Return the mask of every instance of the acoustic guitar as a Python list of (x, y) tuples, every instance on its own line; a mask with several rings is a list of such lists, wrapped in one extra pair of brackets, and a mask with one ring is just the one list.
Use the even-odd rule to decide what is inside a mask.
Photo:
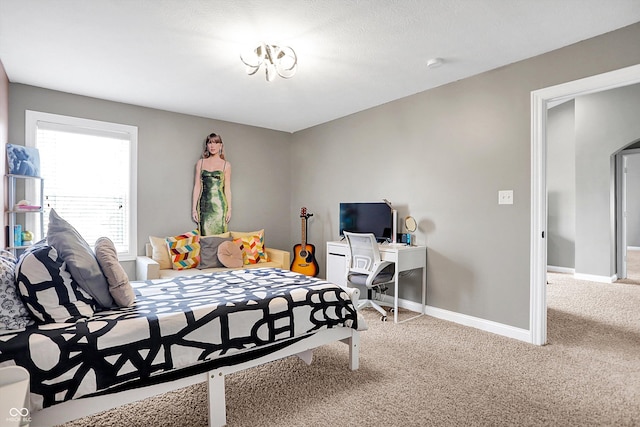
[(302, 206), (300, 215), (301, 219), (301, 244), (296, 244), (293, 249), (294, 257), (290, 269), (292, 271), (314, 277), (318, 274), (319, 270), (317, 262), (314, 255), (315, 251), (314, 245), (306, 243), (306, 233), (307, 219), (314, 214), (307, 214), (307, 208)]

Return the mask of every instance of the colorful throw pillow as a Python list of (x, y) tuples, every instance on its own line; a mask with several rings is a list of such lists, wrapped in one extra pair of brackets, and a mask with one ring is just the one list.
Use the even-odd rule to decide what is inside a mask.
[(265, 249), (264, 248), (264, 240), (262, 235), (254, 235), (250, 236), (245, 236), (234, 239), (234, 243), (243, 251), (243, 261), (245, 265), (254, 264), (268, 261)]
[(230, 237), (235, 240), (235, 239), (244, 237), (248, 237), (252, 236), (257, 235), (264, 239), (264, 229), (259, 229), (261, 230), (245, 232), (239, 231), (231, 231), (230, 233)]
[(166, 237), (166, 241), (172, 264), (172, 268), (175, 270), (181, 270), (195, 268), (197, 267), (200, 261), (200, 236), (198, 230), (194, 230), (177, 236)]
[(197, 267), (198, 269), (217, 268), (224, 267), (224, 266), (218, 257), (218, 249), (221, 243), (232, 240), (229, 238), (225, 238), (210, 236), (201, 236), (200, 241), (201, 250), (200, 253), (200, 262)]
[(48, 243), (55, 248), (60, 257), (64, 260), (69, 271), (78, 285), (88, 293), (101, 307), (109, 308), (114, 305), (107, 281), (101, 270), (93, 251), (77, 230), (57, 214), (55, 210), (50, 210), (47, 238)]
[(116, 248), (113, 242), (108, 237), (100, 237), (96, 242), (94, 246), (96, 257), (109, 285), (109, 291), (116, 303), (121, 307), (128, 307), (132, 305), (135, 300), (135, 294), (130, 282), (127, 274), (119, 262)]
[(223, 265), (228, 268), (238, 268), (244, 266), (243, 258), (243, 254), (241, 249), (232, 241), (228, 240), (220, 244), (217, 252), (218, 258)]
[(74, 322), (82, 318), (87, 318), (92, 316), (94, 312), (93, 306), (95, 302), (88, 293), (83, 290), (67, 270), (65, 261), (60, 257), (55, 247), (43, 244), (28, 249), (20, 258), (16, 267), (17, 288), (27, 308), (34, 317), (45, 323), (56, 322), (61, 323)]
[(7, 251), (0, 251), (0, 329), (10, 330), (21, 329), (33, 323), (30, 315), (19, 296), (16, 287), (15, 277), (16, 259), (12, 253)]

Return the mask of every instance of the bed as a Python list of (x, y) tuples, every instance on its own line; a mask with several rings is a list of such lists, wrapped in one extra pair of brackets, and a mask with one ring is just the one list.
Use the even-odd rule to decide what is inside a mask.
[(323, 280), (276, 268), (259, 268), (136, 282), (132, 282), (137, 298), (133, 306), (96, 312), (91, 318), (69, 323), (52, 323), (29, 327), (21, 331), (0, 336), (0, 366), (19, 365), (30, 372), (31, 426), (57, 424), (202, 381), (207, 381), (209, 392), (209, 422), (212, 427), (226, 424), (224, 377), (228, 374), (296, 354), (310, 364), (313, 348), (340, 340), (348, 345), (348, 363), (351, 370), (358, 369), (359, 330), (367, 328), (357, 311), (358, 289), (346, 289)]

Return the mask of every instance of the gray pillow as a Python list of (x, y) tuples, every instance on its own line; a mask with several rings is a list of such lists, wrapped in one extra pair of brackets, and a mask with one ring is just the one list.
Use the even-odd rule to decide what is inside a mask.
[(198, 269), (217, 268), (221, 268), (225, 266), (220, 261), (218, 257), (218, 248), (220, 244), (226, 241), (231, 241), (231, 239), (212, 236), (202, 236), (200, 239), (200, 262), (197, 267)]
[(109, 285), (109, 292), (117, 304), (121, 307), (128, 307), (132, 305), (135, 300), (135, 294), (126, 272), (119, 262), (116, 248), (112, 241), (106, 237), (100, 237), (96, 242), (94, 246), (95, 254), (98, 262), (106, 278)]
[(114, 302), (109, 290), (108, 282), (102, 272), (92, 249), (73, 226), (59, 216), (54, 209), (50, 210), (47, 238), (48, 243), (56, 249), (60, 257), (64, 260), (71, 275), (82, 289), (91, 295), (99, 306), (106, 308), (114, 307)]

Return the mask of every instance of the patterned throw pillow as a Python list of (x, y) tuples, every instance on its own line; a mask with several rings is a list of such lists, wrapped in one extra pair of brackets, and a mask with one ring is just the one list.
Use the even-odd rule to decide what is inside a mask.
[(251, 236), (244, 236), (234, 239), (234, 243), (239, 246), (243, 253), (243, 259), (244, 265), (255, 264), (268, 261), (265, 249), (264, 248), (264, 240), (263, 235), (255, 235)]
[(200, 237), (198, 230), (194, 230), (177, 236), (166, 237), (166, 241), (172, 263), (172, 268), (175, 270), (179, 270), (195, 268), (197, 267), (200, 261), (200, 245), (199, 241)]
[(24, 328), (33, 322), (30, 315), (17, 292), (15, 280), (16, 257), (10, 252), (6, 251), (0, 251), (0, 329), (12, 330)]
[(91, 317), (94, 312), (92, 305), (96, 304), (89, 294), (82, 289), (66, 269), (66, 264), (52, 245), (40, 244), (27, 250), (20, 258), (16, 267), (17, 285), (18, 290), (27, 308), (34, 317), (45, 323), (54, 322), (74, 322), (79, 319)]

